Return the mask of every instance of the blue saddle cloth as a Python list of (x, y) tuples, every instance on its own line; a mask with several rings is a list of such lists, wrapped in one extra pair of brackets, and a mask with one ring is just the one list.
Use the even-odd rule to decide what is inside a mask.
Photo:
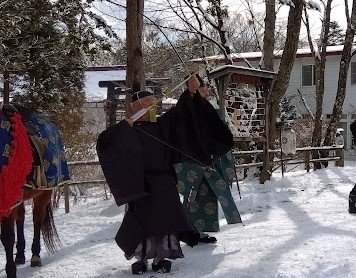
[(11, 123), (9, 118), (4, 114), (0, 114), (0, 148), (1, 152), (0, 159), (0, 173), (3, 166), (8, 164), (8, 160), (10, 155), (11, 149), (11, 143), (12, 137), (10, 133)]
[(40, 139), (45, 147), (45, 151), (43, 159), (44, 171), (47, 183), (47, 187), (53, 187), (57, 186), (70, 179), (69, 169), (65, 158), (64, 151), (64, 145), (59, 132), (57, 128), (50, 119), (44, 116), (34, 113), (33, 113), (30, 118), (29, 122), (36, 127), (37, 135)]

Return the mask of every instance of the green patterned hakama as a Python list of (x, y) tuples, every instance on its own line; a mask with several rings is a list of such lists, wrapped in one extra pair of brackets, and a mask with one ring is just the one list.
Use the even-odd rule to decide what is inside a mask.
[(185, 162), (175, 165), (178, 181), (178, 192), (183, 195), (183, 203), (188, 209), (189, 217), (197, 229), (201, 232), (215, 232), (219, 231), (218, 204), (218, 200), (222, 208), (228, 224), (243, 223), (231, 193), (230, 189), (235, 176), (233, 153), (230, 151), (213, 164), (214, 171), (209, 168), (199, 166), (195, 164)]

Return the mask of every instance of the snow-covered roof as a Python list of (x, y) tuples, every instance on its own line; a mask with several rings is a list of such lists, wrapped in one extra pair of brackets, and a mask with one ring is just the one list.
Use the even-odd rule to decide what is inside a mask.
[(85, 87), (86, 97), (88, 101), (101, 101), (107, 98), (107, 87), (101, 88), (99, 86), (99, 81), (124, 81), (126, 78), (126, 70), (119, 69), (121, 70), (90, 70), (85, 72)]
[(229, 72), (240, 74), (249, 75), (260, 77), (273, 79), (275, 77), (276, 73), (271, 71), (264, 70), (240, 66), (230, 65), (222, 65), (210, 71), (209, 74), (211, 78), (215, 78), (219, 76), (223, 75)]
[[(231, 56), (233, 60), (238, 60), (249, 59), (251, 60), (256, 59), (260, 59), (262, 56), (262, 52), (245, 52), (243, 53), (232, 53)], [(344, 45), (339, 45), (335, 46), (328, 46), (326, 50), (328, 56), (329, 55), (335, 55), (339, 54), (340, 56), (343, 49)], [(306, 48), (302, 49), (298, 49), (296, 55), (302, 57), (305, 55), (311, 55), (311, 51), (310, 48)], [(221, 55), (213, 55), (215, 56), (210, 56), (206, 58), (209, 60), (223, 60), (225, 56)], [(280, 58), (283, 52), (283, 50), (278, 50), (274, 51), (275, 58)], [(204, 62), (202, 58), (191, 59), (192, 62), (200, 63)], [(353, 50), (356, 50), (356, 47), (353, 47)]]
[[(107, 97), (107, 84), (115, 80), (114, 84), (119, 87), (124, 85), (126, 80), (126, 65), (117, 65), (119, 66), (114, 66), (92, 67), (88, 68), (85, 72), (85, 88), (86, 97), (88, 102), (97, 102), (105, 100)], [(146, 84), (148, 87), (150, 82), (156, 84), (167, 82), (169, 78), (164, 77), (160, 78), (149, 78), (145, 80), (149, 83)], [(119, 99), (125, 99), (125, 95), (119, 95)], [(99, 87), (99, 82), (101, 83)]]

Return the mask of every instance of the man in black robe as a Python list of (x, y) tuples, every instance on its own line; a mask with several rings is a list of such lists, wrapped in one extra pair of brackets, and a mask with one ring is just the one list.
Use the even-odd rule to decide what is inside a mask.
[[(214, 162), (213, 167), (215, 171), (211, 171), (205, 167), (201, 167), (194, 162), (190, 162), (180, 163), (175, 165), (178, 182), (177, 189), (183, 196), (183, 204), (187, 209), (191, 221), (200, 233), (200, 237), (199, 242), (206, 243), (214, 243), (217, 241), (216, 237), (210, 235), (205, 232), (219, 232), (218, 202), (220, 203), (224, 213), (225, 218), (228, 224), (242, 223), (241, 219), (230, 189), (235, 176), (234, 161), (231, 150), (226, 154), (219, 157), (214, 157)], [(200, 85), (198, 91), (202, 97), (209, 101), (212, 95), (210, 88), (206, 85), (201, 77), (197, 75)], [(196, 178), (192, 179), (193, 174)], [(218, 114), (221, 111), (217, 110)]]
[[(212, 157), (224, 154), (233, 146), (232, 134), (223, 123), (210, 103), (201, 97), (197, 90), (200, 84), (195, 75), (188, 80), (188, 90), (182, 94), (176, 106), (171, 109), (156, 119), (151, 119), (149, 110), (135, 122), (130, 119), (122, 121), (100, 134), (97, 143), (97, 151), (104, 174), (117, 205), (128, 204), (128, 208), (116, 237), (116, 242), (124, 252), (127, 259), (136, 257), (137, 261), (132, 266), (132, 274), (139, 274), (147, 271), (147, 260), (153, 258), (152, 270), (169, 273), (171, 267), (171, 261), (165, 259), (174, 259), (184, 257), (180, 246), (180, 240), (192, 247), (197, 244), (199, 235), (192, 225), (181, 203), (176, 186), (177, 181), (173, 164), (178, 162), (193, 161), (207, 167), (212, 165)], [(133, 94), (133, 108), (134, 112), (149, 108), (157, 104), (154, 96), (149, 91), (140, 91)]]

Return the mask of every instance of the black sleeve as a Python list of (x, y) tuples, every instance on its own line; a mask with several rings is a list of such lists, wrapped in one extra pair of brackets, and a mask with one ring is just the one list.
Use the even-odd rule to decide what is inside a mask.
[(144, 190), (144, 163), (142, 155), (142, 151), (140, 145), (132, 127), (125, 121), (122, 121), (117, 124), (107, 129), (100, 134), (98, 138), (96, 148), (100, 164), (111, 192), (113, 195), (118, 206), (141, 198), (149, 194)]
[(167, 133), (170, 139), (170, 142), (180, 151), (176, 151), (175, 162), (180, 162), (189, 161), (208, 165), (212, 165), (212, 156), (217, 158), (228, 152), (233, 146), (233, 137), (231, 132), (220, 118), (217, 112), (209, 102), (200, 96), (198, 92), (192, 97), (187, 89), (179, 99), (176, 106), (166, 113), (163, 117), (163, 122), (170, 127)]

